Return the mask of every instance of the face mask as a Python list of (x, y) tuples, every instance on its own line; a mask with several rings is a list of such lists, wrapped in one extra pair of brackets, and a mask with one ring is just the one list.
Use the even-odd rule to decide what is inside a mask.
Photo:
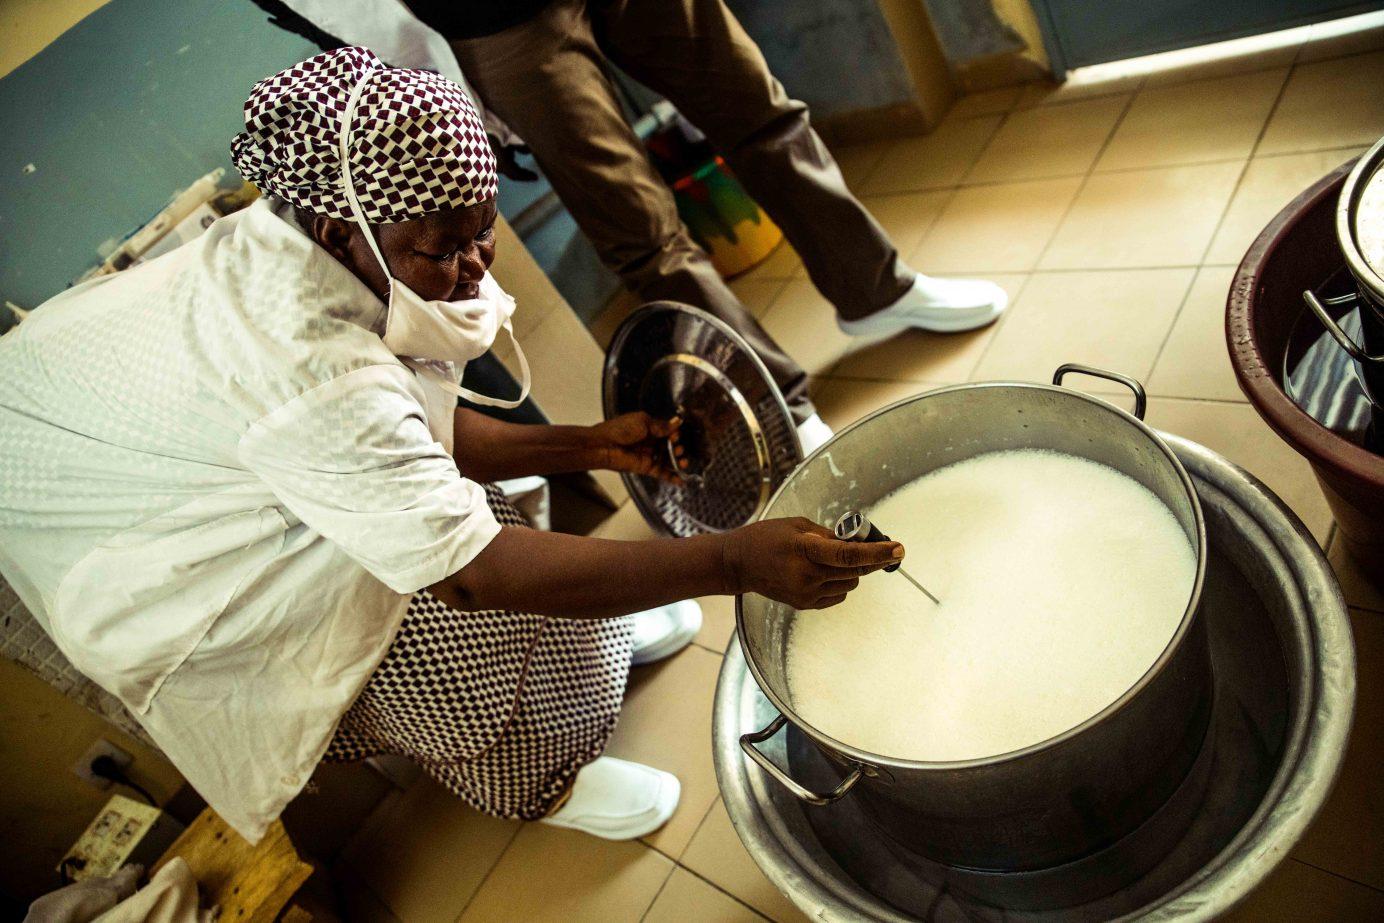
[[(386, 276), (389, 294), (384, 344), (397, 356), (407, 360), (431, 360), (435, 362), (408, 364), (446, 390), (474, 403), (501, 408), (516, 408), (527, 398), (530, 387), (530, 369), (513, 331), (511, 320), (516, 305), (487, 272), (479, 284), (479, 297), (460, 301), (425, 300), (391, 275), (355, 193), (348, 157), (351, 121), (363, 90), (370, 79), (369, 74), (356, 85), (342, 116), (340, 150), (344, 190), (355, 220)], [(463, 363), (476, 359), (490, 349), (501, 329), (505, 331), (513, 344), (521, 372), (521, 394), (513, 401), (482, 395), (463, 387), (436, 369), (435, 361)]]

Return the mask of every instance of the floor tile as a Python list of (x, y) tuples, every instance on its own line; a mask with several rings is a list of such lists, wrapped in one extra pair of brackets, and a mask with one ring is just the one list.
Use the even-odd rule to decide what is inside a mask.
[(648, 910), (674, 866), (665, 856), (635, 841), (611, 842), (582, 833), (539, 824), (528, 824), (520, 832), (457, 923), (636, 923)]
[(842, 358), (860, 345), (860, 341), (843, 333), (837, 324), (835, 308), (824, 299), (808, 279), (793, 279), (779, 294), (762, 319), (763, 327), (785, 352), (794, 359), (811, 375), (826, 374)]
[(736, 281), (765, 280), (784, 280), (795, 277), (804, 271), (800, 259), (790, 244), (785, 240), (762, 262), (736, 277)]
[(1002, 116), (987, 116), (973, 119), (946, 120), (927, 136), (903, 139), (890, 146), (860, 190), (865, 195), (911, 192), (956, 185), (974, 162), (1002, 120)]
[(1318, 818), (1293, 851), (1294, 858), (1378, 889), (1384, 889), (1384, 789), (1379, 780), (1379, 768), (1384, 756), (1384, 614), (1353, 610), (1351, 616), (1357, 663), (1357, 688), (1355, 713), (1346, 757), (1334, 790)]
[(694, 641), (703, 647), (717, 653), (724, 653), (736, 632), (735, 605), (734, 597), (728, 596), (701, 597), (697, 601), (701, 607), (703, 615), (702, 627)]
[(828, 380), (817, 399), (817, 405), (823, 420), (835, 430), (840, 430), (864, 416), (893, 402), (949, 383), (934, 383), (871, 381), (841, 378)]
[(987, 115), (1002, 114), (1010, 111), (1023, 94), (1025, 87), (1020, 85), (968, 94), (958, 98), (946, 115), (950, 120), (966, 119)]
[(606, 751), (610, 755), (654, 766), (677, 775), (683, 788), (679, 805), (670, 823), (644, 840), (674, 858), (682, 853), (718, 792), (710, 750), (712, 702), (722, 657), (694, 644), (671, 658), (633, 671), (617, 728)]
[(858, 191), (878, 165), (888, 146), (888, 142), (871, 142), (860, 144), (842, 146), (832, 150), (832, 154), (842, 172), (849, 188)]
[(1270, 121), (1256, 154), (1282, 153), (1371, 144), (1384, 132), (1384, 66), (1383, 51), (1297, 66)]
[(937, 274), (958, 274), (982, 272), (1027, 272), (1033, 268), (1076, 195), (1081, 178), (1066, 178), (961, 188), (954, 196), (913, 255), (911, 262), (922, 271)]
[(899, 253), (908, 254), (915, 250), (952, 195), (952, 191), (933, 191), (927, 192), (867, 197), (861, 201), (886, 230)]
[[(1066, 362), (1079, 362), (1146, 380), (1194, 276), (1193, 269), (1169, 269), (1039, 274), (1032, 277), (972, 377), (977, 380), (999, 379), (1048, 382), (1057, 368)], [(1118, 385), (1082, 383), (1100, 392), (1123, 390)]]
[(1226, 299), (1235, 271), (1234, 266), (1203, 267), (1198, 273), (1147, 383), (1150, 394), (1165, 396), (1233, 401), (1245, 400), (1234, 375), (1224, 334)]
[(1298, 63), (1307, 63), (1340, 56), (1357, 54), (1384, 48), (1384, 12), (1373, 12), (1314, 25), (1298, 56)]
[(1094, 76), (1088, 77), (1085, 69), (1078, 69), (1070, 72), (1068, 80), (1060, 84), (1041, 81), (1027, 85), (1016, 105), (1016, 110), (1042, 105), (1059, 105), (1090, 98), (1132, 92), (1139, 88), (1145, 77), (1141, 74), (1121, 74), (1108, 76), (1100, 72), (1094, 72)]
[(1384, 581), (1378, 586), (1370, 583), (1364, 575), (1363, 568), (1352, 559), (1347, 551), (1338, 529), (1333, 538), (1328, 556), (1348, 604), (1352, 606), (1384, 614)]
[(644, 918), (643, 923), (686, 923), (691, 920), (700, 923), (762, 923), (763, 917), (688, 871), (678, 868), (673, 873)]
[(1128, 95), (1092, 99), (1061, 106), (1038, 107), (1010, 114), (964, 179), (966, 183), (997, 182), (1067, 176), (1087, 173), (1108, 138), (1128, 101)]
[(1247, 158), (1253, 150), (1289, 70), (1285, 68), (1142, 90), (1134, 100), (1096, 166), (1097, 171), (1119, 170)]
[(1158, 68), (1149, 72), (1143, 85), (1144, 89), (1291, 66), (1294, 61), (1301, 41), (1290, 40), (1271, 48), (1262, 47), (1265, 36), (1252, 36), (1246, 39), (1234, 40), (1168, 54)]
[(755, 318), (762, 318), (772, 302), (787, 284), (787, 279), (740, 278), (730, 282), (728, 286)]
[(343, 852), (343, 859), (356, 871), (365, 885), (387, 905), (396, 917), (406, 921), (453, 923), (522, 826), (517, 822), (497, 819), (471, 809), (440, 786), (425, 777), (406, 792), (396, 792), (386, 799)]
[(1277, 436), (1248, 404), (1214, 403), (1155, 397), (1150, 399), (1147, 418), (1150, 425), (1200, 443), (1250, 471), (1293, 509), (1320, 543), (1327, 539), (1332, 521), (1329, 509), (1308, 463)]
[(1223, 264), (1238, 264), (1256, 238), (1278, 212), (1300, 193), (1337, 167), (1366, 150), (1362, 147), (1251, 158), (1204, 262)]
[[(833, 371), (834, 376), (850, 378), (940, 383), (966, 381), (1008, 316), (1007, 311), (997, 323), (975, 331), (952, 334), (938, 334), (913, 330), (904, 332), (879, 343), (850, 353)], [(1012, 306), (1018, 298), (1028, 276), (1023, 274), (986, 274), (987, 278), (1006, 288)]]
[(1268, 879), (1239, 906), (1220, 919), (1225, 923), (1328, 923), (1344, 923), (1384, 919), (1384, 894), (1289, 858)]
[(1194, 265), (1199, 264), (1232, 194), (1244, 164), (1238, 162), (1092, 175), (1082, 190), (1039, 265), (1044, 269), (1078, 269)]
[(735, 832), (723, 803), (719, 798), (681, 859), (683, 865), (745, 902), (778, 923), (800, 923), (808, 918), (769, 881), (746, 850)]

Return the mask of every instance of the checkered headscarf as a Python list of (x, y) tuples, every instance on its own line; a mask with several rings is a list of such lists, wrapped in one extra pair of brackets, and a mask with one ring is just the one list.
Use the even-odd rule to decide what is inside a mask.
[(496, 162), (479, 116), (460, 85), (428, 71), (387, 68), (370, 49), (345, 47), (322, 53), (256, 84), (245, 105), (246, 131), (232, 139), (231, 154), (238, 171), (260, 189), (317, 214), (348, 219), (353, 217), (344, 189), (340, 149), (342, 116), (358, 83), (367, 78), (351, 121), (348, 152), (350, 172), (365, 220), (373, 224), (398, 222), (448, 208), (474, 205), (497, 194)]

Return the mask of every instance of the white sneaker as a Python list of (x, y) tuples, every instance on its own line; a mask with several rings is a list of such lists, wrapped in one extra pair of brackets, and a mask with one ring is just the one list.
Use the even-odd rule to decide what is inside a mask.
[(545, 824), (577, 830), (609, 840), (636, 839), (653, 832), (665, 824), (675, 811), (680, 795), (680, 784), (676, 776), (650, 767), (612, 757), (602, 756), (579, 770), (568, 801), (555, 813), (541, 820)]
[(918, 273), (911, 289), (893, 304), (863, 318), (851, 321), (838, 317), (838, 325), (847, 335), (858, 336), (891, 335), (913, 328), (942, 333), (961, 332), (985, 326), (997, 319), (1007, 306), (1008, 296), (1004, 289), (989, 281), (934, 278)]
[(635, 666), (645, 665), (671, 656), (687, 646), (701, 629), (703, 619), (700, 605), (691, 599), (633, 614), (633, 646), (631, 663)]
[(811, 417), (799, 424), (796, 429), (803, 456), (805, 457), (827, 442), (834, 436), (834, 432), (829, 425), (825, 423), (819, 415), (814, 413)]

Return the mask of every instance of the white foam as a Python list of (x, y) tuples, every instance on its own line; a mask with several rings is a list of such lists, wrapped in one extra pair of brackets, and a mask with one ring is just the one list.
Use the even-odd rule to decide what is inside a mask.
[(906, 545), (905, 568), (943, 601), (936, 607), (897, 574), (874, 573), (839, 607), (795, 615), (788, 653), (788, 678), (793, 707), (805, 720), (834, 738), (871, 752), (900, 758), (940, 761), (972, 759), (1005, 753), (1048, 739), (1093, 716), (1129, 689), (1163, 652), (1182, 618), (1195, 577), (1195, 552), (1170, 510), (1141, 484), (1105, 465), (1057, 453), (1025, 450), (991, 453), (939, 469), (892, 494), (867, 513), (881, 529)]

